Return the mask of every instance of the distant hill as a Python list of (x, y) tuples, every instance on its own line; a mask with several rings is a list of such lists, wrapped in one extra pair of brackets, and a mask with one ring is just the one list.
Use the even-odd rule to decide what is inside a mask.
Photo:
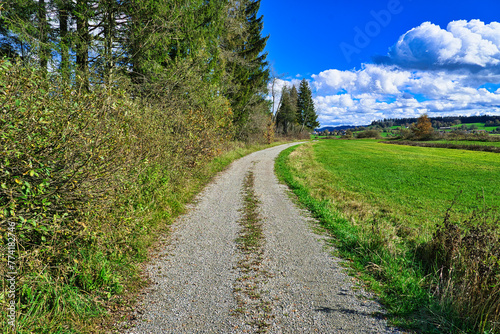
[[(500, 125), (500, 116), (481, 115), (479, 116), (457, 116), (435, 117), (431, 117), (429, 118), (433, 124), (433, 127), (453, 126), (458, 124), (487, 123), (488, 126), (495, 126)], [(330, 126), (324, 127), (314, 130), (320, 132), (327, 130), (331, 132), (332, 131), (351, 129), (358, 127), (363, 127), (378, 126), (383, 128), (395, 126), (408, 125), (417, 122), (417, 118), (402, 118), (398, 119), (386, 119), (373, 121), (370, 125), (346, 125), (334, 127)]]

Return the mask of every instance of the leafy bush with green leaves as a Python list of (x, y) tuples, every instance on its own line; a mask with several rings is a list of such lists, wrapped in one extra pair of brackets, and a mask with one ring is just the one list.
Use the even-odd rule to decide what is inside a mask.
[[(55, 332), (63, 330), (93, 331), (85, 327), (90, 317), (102, 314), (99, 310), (140, 276), (134, 266), (144, 258), (158, 231), (163, 230), (182, 209), (182, 204), (195, 190), (190, 181), (212, 159), (222, 151), (232, 136), (232, 114), (227, 101), (208, 90), (191, 93), (188, 99), (157, 104), (133, 96), (125, 88), (115, 87), (111, 90), (98, 85), (92, 86), (90, 91), (80, 89), (77, 82), (70, 85), (55, 74), (45, 74), (37, 69), (15, 65), (3, 60), (0, 66), (0, 238), (3, 251), (7, 246), (8, 223), (14, 225), (17, 239), (16, 262), (18, 275), (18, 332)], [(0, 306), (6, 303), (7, 282), (2, 280)], [(1, 273), (4, 277), (6, 266), (1, 264)]]
[(357, 138), (373, 138), (377, 139), (381, 138), (381, 135), (379, 131), (375, 130), (367, 130), (359, 132), (356, 135)]

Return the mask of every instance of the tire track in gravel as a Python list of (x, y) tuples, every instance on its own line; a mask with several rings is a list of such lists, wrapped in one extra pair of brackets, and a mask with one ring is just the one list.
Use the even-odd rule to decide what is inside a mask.
[[(384, 312), (368, 293), (353, 290), (352, 279), (344, 273), (339, 264), (340, 260), (331, 256), (324, 248), (323, 236), (315, 234), (312, 227), (315, 223), (289, 199), (286, 186), (279, 184), (274, 173), (274, 160), (281, 150), (296, 144), (287, 144), (253, 153), (236, 161), (225, 171), (219, 174), (198, 197), (192, 209), (172, 226), (172, 232), (165, 247), (158, 252), (146, 269), (153, 284), (145, 292), (134, 322), (127, 325), (134, 326), (128, 333), (255, 333), (260, 331), (270, 333), (400, 333), (390, 328), (382, 318), (372, 315)], [(243, 256), (236, 243), (242, 229), (240, 224), (244, 207), (244, 180), (249, 171), (254, 175), (253, 192), (259, 202), (259, 212), (265, 241), (260, 250), (258, 270), (266, 273), (257, 281), (259, 302), (253, 304), (259, 306), (247, 312), (237, 312), (242, 305), (238, 303), (238, 283), (243, 273), (238, 263)], [(262, 313), (266, 316), (266, 326), (255, 326), (255, 319), (262, 319)]]

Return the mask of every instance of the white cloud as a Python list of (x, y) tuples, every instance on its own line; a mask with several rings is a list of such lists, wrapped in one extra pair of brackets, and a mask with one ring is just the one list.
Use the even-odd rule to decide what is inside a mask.
[(478, 20), (464, 21), (466, 20), (451, 21), (445, 30), (430, 22), (426, 22), (417, 27), (412, 29), (400, 37), (397, 43), (391, 48), (388, 56), (385, 60), (386, 63), (395, 64), (404, 67), (429, 68), (454, 68), (458, 66), (475, 68), (477, 70), (500, 65), (500, 23), (494, 22), (487, 24)]
[(401, 71), (393, 66), (389, 67), (370, 64), (366, 64), (362, 70), (356, 71), (350, 71), (328, 70), (316, 75), (312, 75), (314, 88), (319, 91), (325, 92), (336, 93), (340, 91), (355, 91), (372, 93), (395, 94), (399, 93), (399, 88), (408, 83), (412, 73), (405, 71)]
[(423, 113), (427, 113), (431, 116), (485, 114), (500, 114), (500, 87), (492, 92), (480, 86), (487, 84), (500, 84), (500, 23), (496, 22), (486, 24), (478, 20), (470, 21), (452, 21), (445, 30), (429, 22), (424, 23), (401, 36), (396, 44), (390, 49), (387, 57), (375, 64), (364, 64), (360, 70), (343, 71), (331, 69), (312, 76), (311, 86), (315, 89), (315, 101), (320, 123), (324, 125), (357, 124), (368, 124), (374, 119), (389, 118), (416, 117)]

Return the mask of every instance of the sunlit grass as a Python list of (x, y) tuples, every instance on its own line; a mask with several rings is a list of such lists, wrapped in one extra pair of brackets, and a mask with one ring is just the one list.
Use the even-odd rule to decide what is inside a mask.
[[(493, 211), (480, 211), (487, 207), (498, 210), (500, 199), (500, 156), (494, 153), (389, 145), (372, 140), (334, 140), (316, 142), (283, 152), (277, 161), (277, 173), (292, 189), (299, 199), (335, 237), (335, 244), (340, 254), (352, 260), (351, 266), (371, 288), (378, 292), (395, 324), (430, 332), (474, 333), (476, 329), (486, 330), (495, 324), (484, 320), (499, 317), (494, 308), (498, 306), (498, 286), (481, 287), (468, 283), (481, 278), (471, 270), (467, 271), (468, 266), (480, 266), (485, 263), (492, 263), (488, 270), (490, 277), (498, 277), (498, 267), (492, 262), (497, 254), (493, 244), (481, 259), (466, 254), (471, 254), (458, 239), (453, 239), (454, 256), (461, 254), (460, 261), (450, 258), (448, 265), (471, 277), (471, 281), (460, 276), (452, 276), (445, 282), (440, 274), (440, 247), (452, 246), (435, 235), (438, 226), (442, 226), (448, 209), (454, 204), (447, 221), (452, 223), (441, 229), (445, 235), (466, 237), (476, 246), (489, 239), (495, 240), (495, 232), (486, 229), (467, 234), (479, 222), (499, 223)], [(490, 299), (466, 298), (477, 287), (484, 297), (491, 290)], [(472, 309), (481, 311), (467, 312)]]

